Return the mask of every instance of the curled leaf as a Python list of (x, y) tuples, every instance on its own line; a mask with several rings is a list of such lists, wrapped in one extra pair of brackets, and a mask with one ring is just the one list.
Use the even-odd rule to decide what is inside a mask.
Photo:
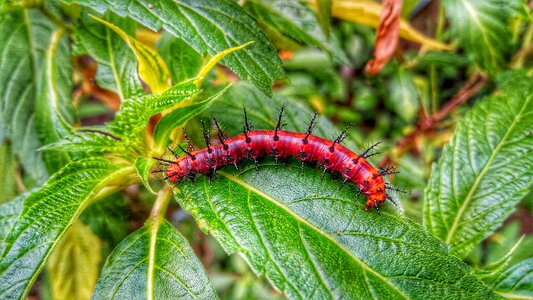
[(385, 0), (381, 14), (379, 27), (377, 33), (374, 52), (374, 57), (367, 64), (364, 71), (369, 75), (376, 75), (390, 59), (394, 53), (397, 47), (399, 38), (400, 19), (402, 3), (402, 0)]

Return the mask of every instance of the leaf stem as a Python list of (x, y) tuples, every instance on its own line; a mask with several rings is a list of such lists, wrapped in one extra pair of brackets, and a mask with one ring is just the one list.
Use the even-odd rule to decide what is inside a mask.
[(149, 226), (158, 226), (163, 218), (166, 212), (167, 207), (172, 195), (172, 189), (168, 186), (166, 186), (158, 192), (156, 200), (153, 207), (150, 215)]
[(147, 222), (147, 226), (149, 227), (150, 237), (150, 243), (148, 260), (147, 281), (147, 299), (152, 300), (154, 297), (153, 293), (153, 289), (154, 280), (153, 275), (155, 266), (156, 246), (157, 236), (160, 224), (164, 218), (168, 205), (172, 195), (172, 191), (169, 186), (165, 186), (162, 190), (159, 191), (154, 205), (151, 212), (150, 218)]

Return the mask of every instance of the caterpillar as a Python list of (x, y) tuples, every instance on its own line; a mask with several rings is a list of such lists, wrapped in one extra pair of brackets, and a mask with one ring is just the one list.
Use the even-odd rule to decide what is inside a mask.
[(203, 133), (207, 147), (196, 151), (184, 130), (183, 132), (188, 144), (187, 149), (178, 146), (186, 155), (180, 156), (172, 149), (168, 148), (175, 157), (175, 161), (153, 157), (166, 167), (152, 172), (162, 172), (166, 175), (165, 179), (176, 185), (184, 179), (189, 179), (193, 181), (196, 174), (208, 174), (210, 181), (217, 170), (229, 165), (234, 165), (239, 172), (238, 163), (245, 159), (252, 159), (257, 167), (257, 159), (266, 156), (273, 157), (276, 162), (292, 157), (301, 161), (302, 171), (305, 163), (315, 163), (323, 168), (323, 175), (327, 172), (339, 172), (346, 182), (353, 182), (358, 188), (358, 195), (362, 194), (366, 197), (365, 210), (369, 211), (373, 207), (379, 211), (379, 207), (388, 199), (396, 204), (386, 191), (386, 189), (406, 192), (388, 185), (384, 180), (383, 175), (399, 173), (394, 171), (392, 166), (379, 171), (370, 164), (366, 159), (376, 154), (369, 152), (380, 143), (374, 144), (360, 155), (355, 153), (340, 144), (346, 137), (347, 128), (333, 141), (316, 136), (312, 134), (316, 121), (317, 114), (315, 113), (310, 122), (307, 131), (303, 133), (286, 131), (282, 130), (282, 118), (284, 107), (282, 107), (274, 130), (253, 130), (244, 108), (244, 116), (245, 122), (242, 134), (228, 139), (221, 129), (216, 119), (214, 120), (218, 133), (220, 144), (211, 146), (209, 130), (202, 121)]

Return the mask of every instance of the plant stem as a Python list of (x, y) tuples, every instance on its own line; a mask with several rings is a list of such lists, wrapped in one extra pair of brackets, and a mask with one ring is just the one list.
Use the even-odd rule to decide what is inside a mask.
[(153, 207), (150, 215), (150, 219), (148, 220), (149, 224), (148, 225), (152, 227), (158, 227), (166, 212), (167, 207), (172, 195), (172, 189), (168, 186), (166, 186), (158, 192), (156, 200)]

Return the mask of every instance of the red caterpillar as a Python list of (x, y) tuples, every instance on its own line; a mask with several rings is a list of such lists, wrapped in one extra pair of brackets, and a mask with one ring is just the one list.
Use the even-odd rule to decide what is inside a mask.
[(382, 175), (397, 173), (391, 171), (391, 167), (378, 171), (365, 159), (375, 154), (368, 154), (377, 144), (373, 145), (360, 156), (339, 144), (346, 136), (346, 128), (334, 142), (310, 134), (315, 126), (316, 112), (306, 133), (300, 133), (281, 130), (282, 107), (278, 120), (278, 124), (274, 130), (252, 130), (247, 118), (245, 109), (245, 125), (243, 134), (230, 138), (225, 138), (215, 118), (215, 123), (219, 133), (220, 144), (212, 146), (210, 142), (209, 131), (204, 128), (204, 135), (206, 142), (206, 148), (199, 150), (194, 150), (186, 134), (184, 133), (189, 145), (190, 152), (180, 147), (186, 155), (179, 157), (174, 151), (170, 150), (178, 160), (171, 161), (155, 158), (167, 165), (164, 170), (157, 170), (153, 172), (164, 172), (169, 180), (173, 183), (178, 184), (185, 178), (193, 179), (197, 173), (205, 174), (211, 176), (219, 169), (232, 164), (238, 169), (237, 164), (248, 157), (257, 163), (257, 159), (264, 156), (274, 157), (277, 163), (278, 159), (296, 158), (302, 162), (302, 172), (304, 163), (308, 162), (315, 163), (323, 167), (324, 171), (340, 172), (344, 178), (344, 182), (349, 181), (356, 184), (360, 193), (364, 194), (366, 198), (365, 211), (374, 207), (379, 210), (379, 207), (387, 198), (394, 202), (384, 190), (389, 189), (398, 190), (387, 185), (383, 179)]

